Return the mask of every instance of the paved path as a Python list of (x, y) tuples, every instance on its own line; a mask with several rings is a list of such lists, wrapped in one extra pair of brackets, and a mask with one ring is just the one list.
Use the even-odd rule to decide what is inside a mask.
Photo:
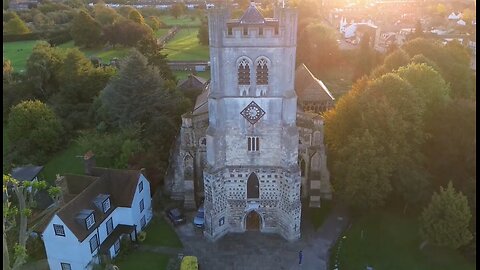
[[(329, 248), (334, 245), (336, 240), (348, 223), (345, 210), (336, 206), (319, 230), (315, 232), (309, 221), (302, 222), (302, 239), (290, 243), (276, 234), (264, 234), (257, 232), (249, 232), (237, 234), (229, 234), (215, 242), (210, 242), (205, 239), (201, 231), (197, 229), (189, 222), (176, 228), (177, 233), (184, 246), (183, 254), (197, 256), (202, 269), (209, 270), (248, 270), (252, 269), (273, 270), (294, 270), (298, 269), (307, 270), (326, 270), (329, 256)], [(298, 265), (298, 253), (302, 249), (303, 256), (302, 265)], [(187, 220), (190, 221), (192, 217), (188, 216)]]

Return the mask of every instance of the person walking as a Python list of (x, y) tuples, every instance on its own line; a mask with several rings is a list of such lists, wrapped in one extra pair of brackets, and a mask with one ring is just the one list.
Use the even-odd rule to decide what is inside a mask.
[(303, 264), (302, 263), (303, 253), (302, 255), (302, 250), (300, 250), (298, 254), (299, 258), (299, 265)]

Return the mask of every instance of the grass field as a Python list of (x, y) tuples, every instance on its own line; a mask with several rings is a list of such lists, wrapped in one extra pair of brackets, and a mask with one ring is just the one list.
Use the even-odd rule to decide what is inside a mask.
[[(120, 47), (115, 47), (117, 48), (112, 48), (106, 49), (102, 48), (86, 49), (81, 49), (82, 52), (88, 57), (94, 56), (97, 57), (101, 58), (104, 63), (108, 62), (112, 59), (116, 57), (117, 58), (122, 58), (129, 54), (130, 50), (130, 48)], [(73, 41), (69, 41), (69, 42), (60, 45), (57, 47), (64, 48), (71, 48), (75, 47)]]
[(142, 245), (160, 246), (164, 246), (178, 248), (182, 248), (182, 244), (173, 228), (169, 225), (163, 217), (154, 217), (151, 222), (148, 226), (146, 230), (146, 239), (142, 243)]
[(209, 61), (209, 47), (200, 44), (198, 38), (197, 39), (198, 28), (189, 28), (187, 29), (181, 29), (170, 42), (168, 42), (163, 52), (168, 54), (167, 59), (174, 61), (185, 61), (189, 60), (194, 61)]
[(157, 29), (159, 30), (155, 31), (155, 37), (158, 38), (159, 38), (167, 34), (170, 29), (168, 28), (160, 28), (162, 29)]
[(11, 61), (12, 64), (15, 71), (19, 72), (23, 72), (26, 66), (27, 59), (28, 59), (37, 40), (33, 41), (28, 41), (6, 42), (3, 43), (3, 59), (7, 59)]
[(47, 163), (46, 163), (44, 168), (40, 175), (41, 178), (52, 184), (53, 184), (57, 174), (71, 173), (82, 174), (84, 173), (83, 163), (83, 159), (77, 156), (84, 156), (82, 152), (79, 145), (73, 142), (68, 148), (58, 153)]
[(159, 270), (166, 269), (170, 257), (167, 255), (159, 254), (150, 252), (138, 251), (134, 251), (129, 254), (115, 262), (119, 269), (126, 270), (140, 270), (138, 269), (147, 270)]
[(169, 15), (164, 15), (160, 17), (160, 20), (164, 23), (169, 26), (174, 26), (179, 25), (177, 26), (194, 25), (199, 26), (201, 23), (200, 18), (199, 20), (198, 16), (194, 16), (195, 18), (192, 22), (191, 17), (192, 16), (187, 15), (181, 16), (176, 19), (173, 16)]
[[(336, 254), (338, 251), (338, 269), (365, 269), (368, 265), (376, 269), (417, 270), (431, 269), (454, 270), (473, 270), (476, 266), (468, 262), (458, 251), (427, 246), (423, 250), (419, 250), (419, 246), (421, 242), (418, 232), (418, 218), (415, 216), (406, 216), (395, 211), (391, 211), (385, 210), (366, 215), (354, 220), (350, 229), (346, 231), (345, 238), (338, 243), (332, 250), (331, 263), (330, 269), (334, 269)], [(337, 250), (340, 245), (340, 251)]]

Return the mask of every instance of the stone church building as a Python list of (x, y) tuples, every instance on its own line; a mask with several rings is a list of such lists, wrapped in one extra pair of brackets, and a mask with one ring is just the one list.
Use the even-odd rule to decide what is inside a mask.
[(323, 83), (314, 77), (302, 63), (296, 70), (295, 63), (297, 32), (297, 11), (292, 8), (275, 7), (274, 18), (264, 18), (252, 2), (240, 19), (231, 19), (227, 8), (209, 9), (209, 28), (211, 79), (197, 99), (192, 112), (183, 115), (180, 134), (171, 152), (171, 162), (165, 178), (165, 189), (172, 199), (183, 200), (185, 208), (194, 209), (200, 199), (204, 197), (205, 217), (205, 227), (204, 234), (208, 239), (215, 240), (228, 233), (252, 230), (279, 234), (289, 240), (300, 239), (301, 201), (308, 203), (310, 207), (320, 207), (320, 198), (331, 199), (331, 189), (323, 139), (323, 120), (320, 113), (332, 107), (334, 99)]

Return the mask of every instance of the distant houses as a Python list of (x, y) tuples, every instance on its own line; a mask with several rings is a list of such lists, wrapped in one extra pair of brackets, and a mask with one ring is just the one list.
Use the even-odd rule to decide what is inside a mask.
[(46, 218), (43, 223), (37, 226), (35, 230), (41, 237), (44, 243), (49, 266), (51, 270), (90, 269), (105, 256), (113, 258), (119, 253), (122, 239), (136, 241), (139, 232), (143, 230), (153, 217), (149, 182), (141, 170), (120, 170), (95, 167), (94, 156), (88, 153), (85, 157), (86, 165), (86, 175), (67, 174), (57, 179), (56, 184), (61, 190), (59, 209)]

